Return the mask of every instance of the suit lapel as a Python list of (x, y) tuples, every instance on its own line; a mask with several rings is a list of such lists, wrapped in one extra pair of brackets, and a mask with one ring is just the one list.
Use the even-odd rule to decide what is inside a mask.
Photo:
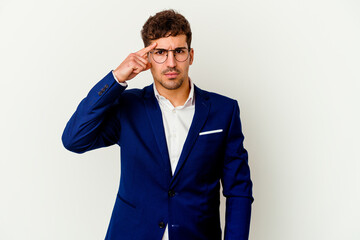
[(159, 148), (161, 154), (164, 170), (168, 172), (169, 181), (172, 176), (168, 150), (163, 123), (161, 110), (159, 106), (153, 91), (153, 85), (145, 87), (144, 98), (144, 102), (146, 111), (149, 118), (152, 129), (155, 136), (156, 142)]
[(206, 93), (194, 85), (195, 103), (195, 111), (193, 119), (186, 139), (181, 153), (179, 161), (175, 170), (174, 175), (171, 181), (172, 184), (175, 181), (176, 177), (184, 164), (198, 136), (200, 131), (202, 128), (208, 116), (209, 111), (210, 107), (210, 103), (207, 101), (208, 97)]

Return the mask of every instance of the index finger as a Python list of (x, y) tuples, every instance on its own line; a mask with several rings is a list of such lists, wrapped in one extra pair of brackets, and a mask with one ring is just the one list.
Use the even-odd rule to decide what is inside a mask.
[(156, 47), (157, 43), (155, 42), (150, 45), (142, 49), (135, 53), (141, 56), (145, 55), (146, 54)]

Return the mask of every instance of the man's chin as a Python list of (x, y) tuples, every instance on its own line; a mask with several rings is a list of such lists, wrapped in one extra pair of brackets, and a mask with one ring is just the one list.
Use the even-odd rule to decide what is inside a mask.
[(175, 90), (179, 88), (180, 88), (181, 85), (173, 85), (165, 84), (167, 85), (163, 84), (165, 85), (162, 84), (163, 87), (168, 90)]
[(181, 87), (182, 83), (182, 81), (178, 80), (177, 81), (175, 77), (174, 79), (170, 79), (160, 82), (161, 86), (166, 89), (169, 90), (175, 90)]

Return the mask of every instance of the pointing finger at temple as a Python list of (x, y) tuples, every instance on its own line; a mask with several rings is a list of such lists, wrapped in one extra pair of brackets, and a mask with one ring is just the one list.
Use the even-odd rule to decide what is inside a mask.
[(155, 42), (150, 45), (142, 49), (135, 53), (141, 56), (143, 56), (149, 52), (156, 47), (157, 43)]

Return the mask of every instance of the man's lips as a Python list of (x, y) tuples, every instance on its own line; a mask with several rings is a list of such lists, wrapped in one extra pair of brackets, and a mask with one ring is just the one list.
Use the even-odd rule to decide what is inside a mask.
[(169, 72), (164, 75), (170, 78), (175, 77), (180, 74), (176, 72)]

